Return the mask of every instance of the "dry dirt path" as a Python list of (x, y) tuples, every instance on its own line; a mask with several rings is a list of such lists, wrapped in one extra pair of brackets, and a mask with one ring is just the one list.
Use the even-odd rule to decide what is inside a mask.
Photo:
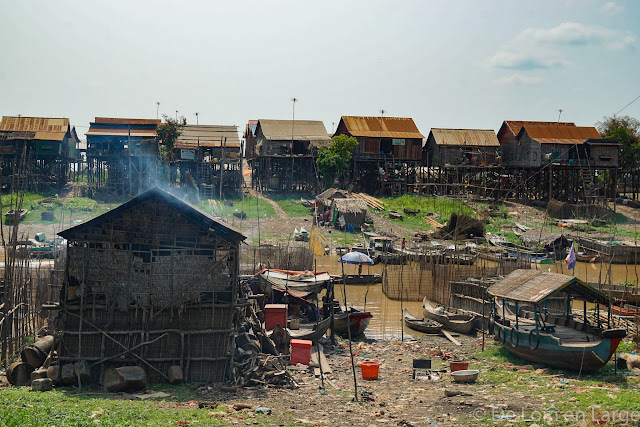
[(256, 191), (253, 189), (249, 189), (249, 194), (253, 196), (257, 197), (265, 201), (271, 205), (282, 220), (289, 220), (289, 215), (281, 208), (279, 204), (272, 200), (264, 196), (260, 193)]

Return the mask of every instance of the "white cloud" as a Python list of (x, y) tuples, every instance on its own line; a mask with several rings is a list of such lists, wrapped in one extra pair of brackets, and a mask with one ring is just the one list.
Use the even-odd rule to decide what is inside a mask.
[(603, 13), (610, 15), (614, 15), (620, 13), (624, 10), (624, 7), (614, 2), (608, 2), (603, 5), (601, 9)]
[(535, 85), (540, 83), (544, 80), (540, 77), (536, 76), (529, 76), (517, 73), (513, 74), (503, 78), (497, 79), (493, 82), (499, 85), (518, 86)]
[(523, 71), (567, 66), (572, 62), (566, 58), (569, 53), (568, 48), (579, 46), (603, 47), (609, 50), (621, 50), (634, 48), (637, 43), (636, 37), (631, 34), (598, 26), (587, 26), (579, 23), (565, 22), (555, 27), (546, 29), (540, 28), (526, 28), (512, 40), (506, 43), (504, 47), (488, 60), (489, 66), (493, 68), (512, 69)]

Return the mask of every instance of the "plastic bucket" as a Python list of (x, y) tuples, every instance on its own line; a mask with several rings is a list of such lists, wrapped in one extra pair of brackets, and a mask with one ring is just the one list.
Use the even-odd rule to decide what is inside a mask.
[(373, 361), (366, 361), (360, 363), (362, 374), (362, 378), (366, 380), (374, 380), (378, 378), (380, 363)]
[(451, 361), (450, 364), (450, 368), (451, 372), (453, 372), (463, 370), (467, 370), (469, 365), (468, 362), (461, 361), (457, 360), (459, 361)]

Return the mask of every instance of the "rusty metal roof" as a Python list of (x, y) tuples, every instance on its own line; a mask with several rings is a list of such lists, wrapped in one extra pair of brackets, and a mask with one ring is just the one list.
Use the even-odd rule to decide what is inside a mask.
[(507, 299), (515, 301), (527, 302), (536, 304), (542, 302), (559, 291), (564, 291), (575, 294), (588, 301), (595, 302), (607, 302), (608, 298), (601, 292), (575, 277), (546, 271), (517, 269), (512, 272), (504, 278), (488, 288), (488, 292), (493, 296)]
[(550, 125), (527, 125), (523, 126), (518, 134), (517, 139), (520, 139), (522, 135), (526, 132), (531, 139), (541, 143), (581, 144), (590, 139), (600, 139), (601, 137), (595, 127), (560, 126)]
[(157, 119), (144, 119), (122, 118), (95, 117), (94, 123), (105, 124), (131, 125), (155, 125), (157, 126), (161, 124), (161, 120)]
[(54, 118), (32, 117), (3, 116), (0, 122), (0, 131), (7, 132), (32, 132), (28, 139), (62, 141), (69, 130), (69, 118)]
[(342, 116), (341, 120), (345, 125), (350, 135), (364, 137), (375, 137), (396, 138), (423, 139), (424, 137), (419, 131), (412, 118), (386, 117)]
[(515, 136), (517, 136), (523, 126), (528, 125), (556, 126), (561, 126), (559, 127), (567, 126), (571, 126), (576, 127), (575, 123), (567, 122), (555, 122), (533, 121), (525, 121), (505, 120), (502, 125), (500, 130), (498, 133), (502, 132), (503, 128), (507, 129)]
[(96, 128), (92, 126), (85, 134), (89, 136), (121, 136), (125, 137), (129, 136), (134, 137), (156, 137), (156, 129), (136, 129), (118, 128), (106, 127)]
[(494, 131), (492, 130), (460, 129), (448, 129), (432, 128), (430, 133), (432, 134), (437, 145), (466, 146), (481, 146), (479, 147), (490, 146), (499, 147), (500, 144)]
[(286, 120), (259, 119), (257, 127), (261, 129), (262, 133), (267, 139), (274, 140), (289, 140), (293, 138), (297, 140), (322, 141), (330, 142), (330, 138), (322, 121), (304, 120), (294, 120), (296, 121)]
[(182, 134), (179, 137), (176, 143), (176, 148), (214, 147), (220, 147), (224, 146), (229, 148), (241, 146), (238, 135), (237, 126), (209, 125), (185, 125), (182, 130)]

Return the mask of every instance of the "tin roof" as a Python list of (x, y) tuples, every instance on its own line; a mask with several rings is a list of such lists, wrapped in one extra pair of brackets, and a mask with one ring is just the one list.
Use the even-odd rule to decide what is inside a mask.
[(84, 134), (88, 136), (101, 136), (140, 137), (155, 138), (157, 134), (157, 127), (161, 124), (161, 120), (149, 119), (111, 118), (96, 117), (94, 122), (91, 122), (89, 130)]
[(94, 123), (106, 124), (133, 125), (155, 125), (157, 126), (161, 124), (161, 120), (157, 119), (144, 119), (122, 118), (95, 117)]
[(178, 210), (185, 215), (211, 229), (216, 233), (230, 242), (247, 239), (240, 231), (230, 226), (220, 222), (204, 212), (185, 202), (173, 195), (157, 187), (155, 187), (108, 212), (76, 226), (69, 228), (58, 233), (62, 237), (69, 240), (74, 240), (78, 233), (83, 232), (89, 228), (98, 226), (102, 223), (115, 217), (116, 218), (122, 213), (134, 206), (150, 199), (159, 199)]
[(237, 126), (209, 125), (185, 125), (182, 130), (182, 133), (176, 142), (175, 147), (180, 148), (213, 147), (219, 147), (224, 146), (230, 148), (239, 148), (241, 144), (238, 135)]
[(499, 142), (495, 133), (493, 130), (461, 129), (448, 129), (432, 128), (430, 134), (432, 134), (437, 145), (466, 146), (492, 146), (499, 147)]
[(354, 136), (369, 137), (375, 137), (396, 138), (423, 139), (424, 137), (419, 131), (412, 118), (386, 117), (342, 116), (341, 120), (345, 125), (350, 135)]
[(560, 291), (565, 291), (579, 296), (583, 299), (592, 302), (608, 302), (609, 300), (606, 295), (575, 277), (546, 271), (517, 269), (513, 271), (503, 279), (488, 288), (488, 292), (493, 296), (512, 300), (537, 304), (543, 302), (551, 296)]
[(276, 140), (283, 140), (292, 139), (292, 135), (295, 140), (324, 141), (329, 142), (330, 138), (322, 121), (304, 120), (285, 120), (259, 119), (257, 126), (261, 129), (262, 133), (267, 139)]
[(0, 131), (7, 132), (32, 132), (32, 135), (27, 135), (30, 139), (62, 141), (69, 130), (69, 118), (22, 117), (10, 116), (3, 116), (0, 122)]
[(560, 126), (550, 125), (527, 125), (523, 126), (517, 136), (518, 140), (526, 132), (531, 139), (541, 143), (576, 144), (581, 144), (590, 139), (600, 139), (601, 137), (595, 127)]
[(536, 125), (559, 126), (571, 126), (576, 127), (575, 123), (567, 122), (555, 122), (533, 121), (523, 121), (509, 120), (505, 120), (502, 125), (498, 133), (499, 134), (505, 131), (509, 131), (516, 137), (524, 125)]

